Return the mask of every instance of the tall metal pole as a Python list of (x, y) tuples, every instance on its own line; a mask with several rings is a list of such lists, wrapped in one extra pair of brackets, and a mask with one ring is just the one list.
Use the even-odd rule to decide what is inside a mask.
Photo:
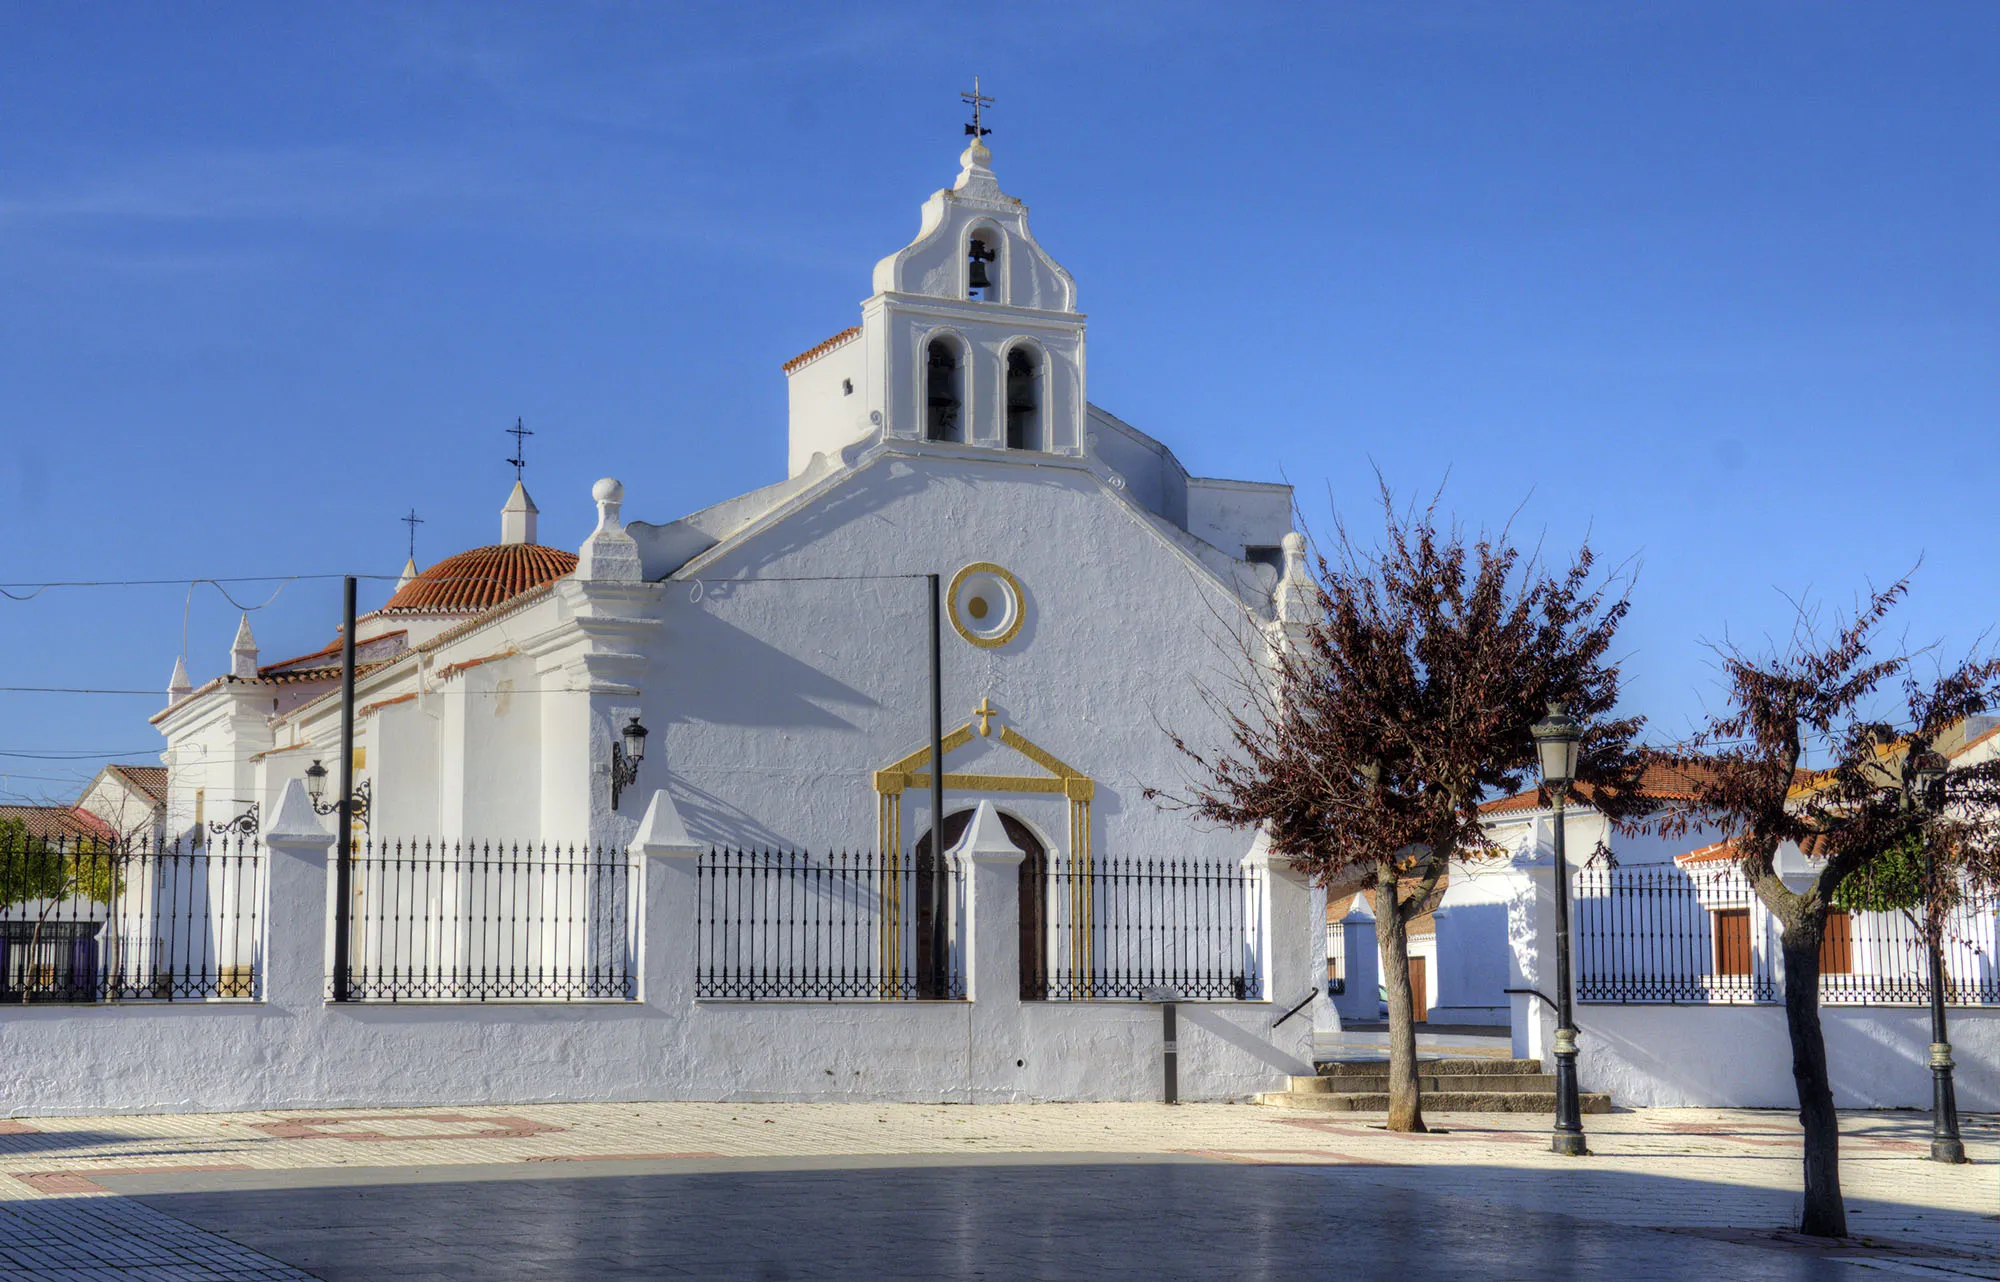
[(1572, 1012), (1570, 913), (1564, 813), (1567, 787), (1553, 788), (1554, 860), (1557, 936), (1556, 977), (1557, 1028), (1555, 1032), (1556, 1088), (1556, 1114), (1551, 1146), (1554, 1153), (1570, 1156), (1586, 1156), (1588, 1151), (1582, 1128), (1576, 1064), (1577, 1044)]
[(351, 898), (351, 862), (355, 693), (356, 578), (349, 576), (344, 579), (341, 666), (340, 750), (335, 889), (332, 997), (337, 1003), (349, 1000), (349, 959)]
[(944, 775), (942, 673), (942, 604), (939, 574), (928, 574), (930, 617), (930, 663), (932, 856), (933, 860), (932, 893), (931, 983), (932, 997), (948, 997), (949, 960), (948, 955), (951, 900), (945, 855)]
[[(1955, 1097), (1952, 1061), (1945, 1014), (1945, 974), (1942, 955), (1942, 922), (1934, 901), (1925, 906), (1935, 932), (1929, 942), (1930, 996), (1932, 1034), (1929, 1049), (1929, 1061), (1933, 1077), (1933, 1134), (1930, 1155), (1934, 1161), (1956, 1164), (1967, 1162), (1960, 1132)], [(1924, 842), (1926, 860), (1926, 885), (1936, 889), (1935, 850), (1927, 837)]]

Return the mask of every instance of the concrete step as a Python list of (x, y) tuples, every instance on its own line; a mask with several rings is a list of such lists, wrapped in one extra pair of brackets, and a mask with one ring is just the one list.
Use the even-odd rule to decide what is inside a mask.
[[(1429, 1112), (1517, 1113), (1555, 1113), (1554, 1092), (1460, 1091), (1434, 1093), (1426, 1091), (1422, 1097), (1422, 1107)], [(1389, 1107), (1387, 1092), (1289, 1092), (1267, 1092), (1256, 1097), (1256, 1102), (1262, 1106), (1326, 1112), (1386, 1113)], [(1580, 1110), (1587, 1114), (1601, 1114), (1613, 1111), (1609, 1095), (1585, 1092), (1579, 1095)]]
[[(1419, 1089), (1425, 1093), (1519, 1093), (1554, 1092), (1554, 1075), (1537, 1071), (1506, 1074), (1436, 1074), (1420, 1071), (1418, 1077)], [(1321, 1076), (1295, 1076), (1290, 1079), (1290, 1091), (1306, 1093), (1386, 1093), (1389, 1088), (1389, 1075), (1384, 1071), (1367, 1075)]]
[[(1469, 1057), (1419, 1058), (1416, 1065), (1420, 1075), (1503, 1075), (1536, 1074), (1544, 1072), (1540, 1060), (1527, 1059)], [(1316, 1062), (1316, 1073), (1326, 1077), (1369, 1077), (1388, 1074), (1387, 1059)]]

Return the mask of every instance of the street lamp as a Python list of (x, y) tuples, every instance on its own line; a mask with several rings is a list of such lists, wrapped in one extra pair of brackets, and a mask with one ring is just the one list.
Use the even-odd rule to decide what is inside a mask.
[[(1928, 942), (1932, 1036), (1928, 1057), (1933, 1077), (1933, 1112), (1932, 1161), (1956, 1164), (1967, 1162), (1957, 1116), (1952, 1062), (1945, 1015), (1945, 973), (1942, 956), (1942, 922), (1937, 916), (1935, 850), (1927, 835), (1921, 837), (1925, 858), (1926, 914), (1931, 936)], [(1949, 765), (1943, 755), (1926, 745), (1914, 745), (1904, 764), (1904, 792), (1911, 805), (1920, 812), (1934, 812), (1943, 809), (1943, 783)]]
[(1582, 1127), (1576, 1066), (1577, 1035), (1572, 1016), (1568, 870), (1565, 851), (1564, 812), (1567, 792), (1574, 781), (1582, 728), (1559, 700), (1549, 702), (1547, 718), (1531, 727), (1543, 783), (1552, 796), (1553, 852), (1557, 932), (1556, 979), (1557, 1024), (1554, 1047), (1556, 1066), (1556, 1114), (1551, 1144), (1552, 1152), (1568, 1156), (1584, 1156), (1588, 1152)]
[(620, 732), (619, 738), (613, 742), (611, 750), (611, 780), (612, 808), (616, 810), (623, 789), (636, 781), (638, 766), (643, 759), (645, 742), (648, 732), (641, 723), (638, 715), (633, 714)]
[[(315, 813), (323, 815), (334, 813), (342, 808), (339, 800), (325, 801), (324, 797), (329, 771), (315, 758), (304, 774), (310, 801)], [(352, 819), (366, 823), (372, 800), (372, 780), (365, 780), (352, 789), (349, 812)]]

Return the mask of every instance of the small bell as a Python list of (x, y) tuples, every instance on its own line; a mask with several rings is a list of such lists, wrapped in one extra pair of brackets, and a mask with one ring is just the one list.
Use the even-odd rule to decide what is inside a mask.
[(996, 254), (981, 240), (975, 239), (970, 242), (968, 254), (969, 260), (968, 287), (969, 291), (982, 291), (989, 290), (994, 286), (986, 265), (994, 260)]

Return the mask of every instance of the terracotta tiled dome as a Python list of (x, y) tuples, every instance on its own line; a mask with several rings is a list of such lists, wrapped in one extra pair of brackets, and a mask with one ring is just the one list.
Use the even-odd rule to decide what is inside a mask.
[(437, 613), (476, 612), (495, 606), (526, 590), (569, 574), (578, 563), (576, 554), (532, 543), (509, 543), (472, 549), (437, 562), (399, 589), (383, 608), (384, 612)]

